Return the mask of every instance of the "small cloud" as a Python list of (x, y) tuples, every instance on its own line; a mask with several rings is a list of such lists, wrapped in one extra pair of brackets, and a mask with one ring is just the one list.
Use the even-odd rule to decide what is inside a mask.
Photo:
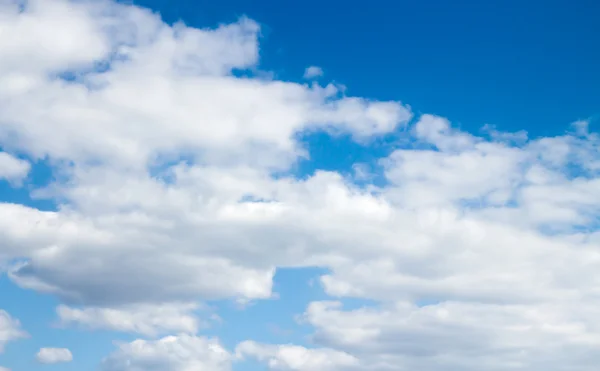
[(589, 121), (587, 120), (579, 120), (577, 121), (572, 123), (571, 125), (577, 135), (582, 136), (587, 136), (589, 133)]
[(352, 166), (352, 167), (354, 174), (355, 181), (356, 180), (361, 181), (365, 181), (370, 180), (373, 178), (373, 174), (368, 164), (362, 163), (357, 163)]
[(528, 134), (526, 130), (522, 130), (515, 132), (507, 132), (499, 131), (494, 125), (486, 124), (482, 127), (481, 131), (489, 136), (493, 141), (506, 142), (517, 143), (521, 144), (527, 142), (528, 138)]
[(8, 312), (0, 309), (0, 353), (4, 352), (4, 347), (8, 342), (28, 337), (28, 334), (21, 329), (21, 325), (19, 321), (11, 316)]
[(37, 354), (36, 359), (39, 363), (48, 364), (65, 363), (70, 362), (74, 359), (70, 350), (65, 348), (41, 348)]
[(29, 162), (20, 159), (9, 154), (5, 152), (0, 152), (0, 179), (4, 179), (19, 185), (22, 180), (27, 176), (30, 170), (31, 166)]
[(318, 77), (323, 76), (324, 72), (323, 71), (320, 67), (315, 66), (311, 66), (307, 68), (306, 69), (304, 73), (304, 79), (313, 79)]

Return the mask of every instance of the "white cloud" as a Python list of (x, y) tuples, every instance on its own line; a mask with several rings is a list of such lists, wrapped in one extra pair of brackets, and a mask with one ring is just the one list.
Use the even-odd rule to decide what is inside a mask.
[(307, 68), (306, 67), (303, 77), (306, 79), (313, 79), (318, 77), (323, 76), (324, 72), (323, 72), (322, 68), (321, 68), (317, 66), (311, 66)]
[[(80, 3), (63, 0), (37, 1), (28, 2), (25, 12), (18, 13), (16, 4), (3, 6), (9, 8), (0, 21), (5, 35), (21, 34), (26, 28), (28, 37), (16, 44), (9, 35), (0, 40), (0, 45), (8, 44), (0, 69), (0, 77), (7, 87), (0, 96), (8, 100), (1, 113), (0, 143), (18, 147), (37, 159), (46, 156), (74, 161), (78, 166), (90, 160), (123, 167), (143, 168), (161, 156), (178, 156), (185, 152), (213, 162), (224, 163), (243, 160), (268, 166), (287, 166), (302, 151), (292, 137), (299, 131), (321, 127), (341, 128), (361, 137), (388, 132), (410, 117), (407, 109), (395, 102), (373, 102), (353, 97), (331, 98), (338, 90), (334, 87), (307, 86), (261, 79), (237, 79), (231, 76), (231, 69), (255, 67), (258, 61), (258, 24), (246, 18), (213, 30), (201, 30), (179, 25), (171, 27), (149, 12), (138, 7), (121, 5), (109, 0)], [(68, 83), (45, 77), (54, 71), (89, 71), (94, 62), (110, 59), (115, 52), (110, 70), (99, 73), (91, 72), (81, 75), (81, 83)]]
[(20, 322), (12, 317), (5, 310), (0, 310), (0, 352), (1, 354), (4, 350), (5, 345), (9, 342), (26, 337), (27, 335), (21, 328)]
[(3, 367), (0, 366), (0, 371), (12, 371), (10, 369)]
[(194, 334), (198, 331), (200, 323), (193, 312), (198, 309), (198, 305), (192, 304), (171, 303), (159, 305), (134, 305), (116, 308), (89, 308), (77, 309), (62, 305), (57, 308), (57, 313), (62, 324), (67, 326), (72, 324), (92, 329), (106, 329), (115, 331), (136, 333), (148, 336), (155, 336), (169, 332)]
[(461, 369), (465, 370), (544, 369), (558, 370), (575, 369), (591, 369), (598, 360), (593, 351), (600, 342), (597, 327), (593, 319), (598, 315), (596, 306), (582, 306), (576, 302), (571, 303), (531, 305), (503, 305), (474, 302), (446, 302), (419, 307), (413, 304), (404, 302), (394, 303), (383, 308), (363, 309), (344, 311), (338, 302), (318, 302), (310, 304), (304, 318), (318, 329), (313, 340), (358, 355), (372, 369), (386, 369), (392, 365), (399, 370), (424, 369), (440, 370)]
[(0, 179), (5, 179), (9, 181), (14, 182), (18, 184), (27, 176), (31, 168), (30, 164), (26, 160), (22, 160), (10, 155), (10, 154), (4, 152), (0, 152)]
[(349, 354), (329, 349), (309, 349), (304, 347), (291, 345), (269, 345), (261, 344), (251, 341), (246, 341), (239, 344), (236, 348), (236, 354), (238, 358), (242, 359), (246, 357), (254, 358), (266, 364), (272, 370), (307, 371), (317, 370), (322, 371), (327, 371), (357, 369), (359, 363), (358, 359)]
[(580, 120), (573, 122), (571, 125), (575, 131), (575, 133), (582, 136), (586, 136), (589, 135), (589, 124), (590, 124), (588, 120)]
[(139, 340), (119, 345), (119, 349), (104, 360), (101, 367), (102, 371), (189, 371), (198, 370), (227, 371), (231, 369), (232, 355), (222, 347), (218, 341), (212, 339), (187, 335), (165, 337), (155, 341)]
[(70, 350), (65, 348), (41, 348), (36, 355), (36, 360), (41, 363), (45, 364), (49, 364), (66, 363), (70, 362), (74, 359)]
[[(35, 158), (49, 157), (68, 181), (37, 191), (36, 196), (61, 196), (69, 205), (57, 213), (43, 213), (13, 205), (3, 205), (5, 233), (8, 237), (4, 255), (29, 258), (12, 269), (9, 276), (21, 286), (57, 294), (70, 303), (104, 307), (146, 302), (185, 301), (236, 296), (250, 299), (270, 297), (274, 264), (247, 264), (237, 259), (238, 253), (222, 246), (249, 245), (226, 232), (233, 222), (227, 211), (236, 209), (235, 199), (257, 189), (262, 182), (271, 188), (270, 169), (286, 167), (304, 152), (294, 137), (298, 132), (322, 127), (336, 132), (347, 130), (359, 139), (388, 132), (411, 117), (409, 110), (395, 102), (374, 102), (354, 97), (332, 98), (337, 88), (313, 86), (258, 79), (236, 79), (230, 75), (230, 69), (252, 67), (257, 63), (257, 24), (247, 19), (212, 30), (198, 30), (179, 25), (171, 28), (149, 11), (108, 1), (83, 3), (56, 0), (30, 2), (22, 13), (8, 5), (1, 26), (10, 31), (31, 28), (26, 45), (11, 44), (7, 60), (29, 59), (22, 72), (17, 62), (1, 70), (3, 79), (20, 73), (36, 83), (2, 93), (10, 99), (0, 115), (0, 143), (17, 147)], [(166, 163), (188, 154), (204, 166), (176, 166), (164, 171), (164, 175), (178, 177), (177, 187), (149, 176), (148, 167), (163, 168)], [(84, 73), (95, 61), (108, 58), (111, 52), (121, 53), (107, 72)], [(75, 70), (81, 73), (79, 83), (46, 78), (51, 71)], [(69, 35), (74, 40), (59, 46), (52, 33)], [(194, 248), (199, 243), (205, 245), (205, 254)], [(77, 19), (57, 23), (53, 20), (71, 17)], [(207, 203), (211, 196), (217, 209)], [(97, 265), (97, 257), (108, 264)], [(89, 43), (90, 51), (79, 50)], [(171, 239), (180, 234), (181, 241)], [(61, 167), (65, 160), (70, 166)]]
[[(147, 10), (110, 1), (80, 2), (36, 0), (19, 13), (16, 4), (3, 2), (0, 12), (0, 100), (0, 147), (35, 159), (46, 158), (59, 176), (53, 184), (35, 191), (33, 196), (54, 198), (62, 204), (55, 212), (44, 212), (21, 205), (0, 203), (0, 263), (9, 265), (8, 276), (21, 287), (54, 294), (64, 303), (58, 310), (63, 323), (157, 336), (167, 332), (188, 334), (124, 344), (103, 363), (106, 370), (155, 370), (229, 369), (232, 356), (214, 341), (192, 335), (198, 329), (192, 306), (177, 304), (216, 299), (260, 300), (272, 297), (272, 280), (277, 267), (318, 267), (330, 269), (320, 280), (329, 295), (376, 300), (378, 307), (348, 311), (336, 304), (312, 303), (304, 318), (315, 327), (316, 349), (246, 343), (237, 350), (278, 367), (298, 368), (298, 355), (322, 361), (326, 351), (370, 369), (490, 369), (588, 369), (599, 362), (593, 349), (600, 333), (595, 323), (600, 252), (597, 216), (600, 210), (600, 139), (590, 132), (527, 140), (526, 134), (508, 135), (496, 131), (487, 139), (453, 128), (448, 119), (425, 114), (407, 130), (405, 140), (382, 162), (386, 185), (358, 187), (338, 173), (321, 171), (300, 180), (290, 176), (273, 176), (274, 171), (287, 170), (302, 156), (311, 156), (296, 138), (302, 132), (319, 130), (347, 134), (364, 144), (372, 137), (392, 132), (411, 119), (410, 110), (399, 103), (344, 96), (335, 86), (308, 86), (263, 78), (235, 78), (232, 69), (259, 68), (258, 24), (247, 18), (212, 30), (168, 25)], [(68, 71), (78, 76), (75, 82), (52, 78), (53, 74)], [(110, 68), (94, 70), (94, 64), (110, 63)], [(13, 34), (25, 34), (16, 44)]]

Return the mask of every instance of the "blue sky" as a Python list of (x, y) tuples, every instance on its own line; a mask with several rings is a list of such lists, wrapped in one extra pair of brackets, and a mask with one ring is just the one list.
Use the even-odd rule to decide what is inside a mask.
[[(0, 65), (0, 243), (0, 308), (10, 316), (0, 327), (0, 370), (188, 371), (193, 370), (411, 370), (490, 369), (562, 370), (565, 364), (591, 370), (599, 359), (589, 351), (600, 342), (600, 329), (593, 323), (598, 305), (594, 287), (600, 256), (598, 122), (600, 111), (600, 27), (596, 20), (600, 5), (592, 1), (371, 1), (362, 5), (339, 1), (262, 1), (110, 0), (78, 4), (65, 0), (35, 0), (18, 9), (1, 1), (0, 46), (8, 55)], [(40, 348), (69, 349), (73, 360), (35, 359)], [(322, 75), (307, 79), (302, 76), (310, 66), (321, 68)], [(205, 339), (218, 339), (224, 352), (217, 354)], [(180, 352), (160, 343), (170, 335)], [(153, 171), (170, 176), (165, 183)], [(65, 72), (76, 78), (55, 78)], [(573, 271), (560, 268), (567, 261)]]
[[(182, 20), (191, 26), (206, 27), (234, 20), (245, 14), (263, 25), (261, 47), (261, 65), (282, 79), (295, 81), (299, 79), (307, 65), (322, 66), (328, 79), (344, 84), (350, 94), (385, 100), (399, 100), (411, 106), (416, 112), (437, 114), (448, 118), (465, 130), (477, 131), (485, 124), (495, 125), (499, 130), (510, 131), (527, 130), (532, 136), (553, 135), (564, 132), (566, 124), (577, 119), (595, 118), (598, 112), (600, 73), (596, 67), (600, 54), (596, 46), (600, 30), (595, 21), (595, 15), (599, 5), (592, 1), (500, 1), (488, 2), (466, 1), (455, 3), (440, 1), (421, 2), (405, 1), (394, 2), (377, 0), (361, 5), (338, 1), (307, 1), (292, 4), (278, 1), (193, 1), (142, 0), (133, 3), (159, 10), (165, 20), (171, 22)], [(329, 143), (327, 138), (319, 137), (310, 150), (317, 167), (333, 167), (340, 163), (348, 164), (346, 145), (352, 147), (349, 153), (372, 161), (371, 148), (356, 148), (350, 144)], [(331, 156), (331, 152), (342, 153), (341, 158)]]
[(509, 131), (527, 130), (538, 135), (555, 133), (576, 117), (586, 118), (597, 113), (599, 71), (595, 68), (599, 57), (596, 45), (599, 30), (595, 20), (598, 4), (592, 1), (500, 1), (488, 2), (466, 1), (455, 3), (440, 1), (413, 2), (409, 1), (394, 2), (377, 0), (364, 4), (350, 4), (340, 1), (306, 1), (295, 4), (272, 1), (249, 2), (245, 1), (189, 1), (144, 0), (133, 3), (158, 9), (167, 21), (182, 20), (192, 26), (214, 25), (234, 20), (241, 15), (247, 15), (264, 25), (261, 64), (284, 79), (297, 80), (308, 65), (322, 66), (328, 78), (346, 85), (351, 94), (379, 99), (402, 100), (419, 112), (440, 114), (471, 130), (479, 129), (485, 122)]

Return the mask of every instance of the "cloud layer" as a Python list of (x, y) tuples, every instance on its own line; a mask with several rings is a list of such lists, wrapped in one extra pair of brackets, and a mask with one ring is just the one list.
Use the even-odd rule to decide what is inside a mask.
[[(275, 370), (592, 370), (599, 362), (600, 329), (597, 325), (600, 241), (597, 231), (600, 202), (600, 138), (588, 131), (586, 122), (578, 122), (562, 136), (529, 139), (525, 133), (504, 133), (488, 127), (479, 136), (457, 129), (445, 118), (425, 114), (415, 118), (407, 105), (345, 95), (343, 87), (278, 81), (260, 73), (260, 26), (248, 18), (212, 29), (197, 29), (181, 24), (169, 25), (149, 10), (110, 1), (31, 0), (22, 5), (0, 0), (0, 178), (15, 181), (26, 179), (32, 163), (45, 162), (56, 176), (48, 185), (32, 184), (32, 197), (57, 202), (56, 210), (46, 211), (7, 202), (0, 204), (0, 266), (7, 266), (8, 277), (21, 288), (54, 295), (63, 303), (56, 310), (61, 325), (139, 334), (140, 339), (122, 344), (101, 364), (105, 371), (159, 370), (164, 371), (229, 370), (244, 359), (255, 359)], [(301, 320), (314, 328), (313, 349), (291, 344), (262, 344), (251, 339), (228, 351), (216, 340), (198, 334), (204, 320), (196, 313), (202, 302), (219, 299), (246, 301), (272, 298), (275, 270), (292, 267), (318, 267), (328, 269), (319, 281), (333, 300), (309, 302)], [(373, 166), (385, 180), (375, 186), (341, 172), (320, 171), (300, 177), (291, 174), (295, 163), (311, 156), (299, 136), (318, 131), (347, 136), (364, 146), (387, 134), (401, 137), (393, 151)], [(0, 311), (0, 346), (23, 335), (16, 321)], [(346, 298), (371, 299), (377, 304), (362, 308), (345, 309)], [(66, 360), (65, 350), (44, 348), (44, 359)]]

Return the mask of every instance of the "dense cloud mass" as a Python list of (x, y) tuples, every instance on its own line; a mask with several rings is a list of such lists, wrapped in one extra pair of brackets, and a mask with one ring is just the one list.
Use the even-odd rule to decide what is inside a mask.
[[(32, 198), (57, 202), (57, 210), (45, 211), (19, 204), (0, 203), (0, 266), (18, 287), (56, 296), (62, 303), (56, 310), (61, 325), (139, 334), (140, 340), (121, 344), (100, 366), (106, 371), (153, 371), (232, 370), (245, 359), (256, 359), (274, 370), (572, 370), (592, 370), (600, 361), (599, 291), (600, 237), (597, 231), (600, 205), (600, 138), (587, 130), (587, 122), (575, 122), (563, 136), (529, 139), (526, 133), (502, 133), (488, 127), (480, 136), (460, 131), (444, 118), (426, 114), (414, 118), (408, 105), (347, 96), (341, 86), (281, 82), (259, 72), (259, 24), (247, 18), (212, 29), (195, 29), (182, 24), (168, 25), (148, 10), (111, 1), (30, 0), (22, 4), (0, 0), (0, 178), (21, 187), (34, 165), (50, 165), (55, 176), (47, 186), (32, 187)], [(262, 344), (251, 339), (228, 351), (218, 340), (198, 335), (204, 321), (196, 316), (201, 303), (217, 299), (248, 301), (273, 298), (273, 276), (278, 268), (319, 267), (329, 270), (319, 281), (333, 300), (308, 303), (301, 321), (312, 326), (314, 349), (290, 344)], [(403, 135), (396, 149), (371, 167), (382, 173), (385, 182), (363, 185), (368, 175), (319, 171), (301, 179), (288, 174), (298, 160), (311, 157), (298, 135), (319, 131), (348, 136), (362, 145), (388, 134)], [(6, 342), (25, 336), (13, 318), (0, 310), (0, 351)], [(345, 298), (371, 299), (377, 305), (345, 309)], [(306, 78), (321, 76), (322, 70), (311, 66)], [(238, 71), (253, 71), (250, 77), (236, 77)]]

